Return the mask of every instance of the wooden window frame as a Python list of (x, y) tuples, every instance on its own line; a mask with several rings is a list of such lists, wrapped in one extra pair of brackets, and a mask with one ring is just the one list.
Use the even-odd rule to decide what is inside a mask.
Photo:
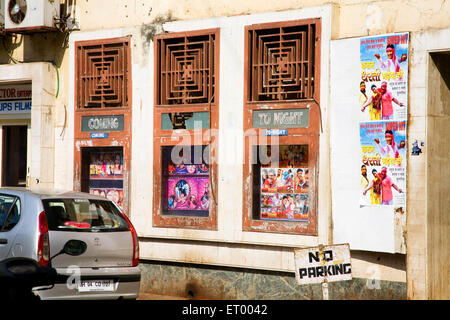
[[(77, 55), (77, 48), (81, 46), (89, 46), (103, 44), (126, 43), (127, 75), (126, 79), (127, 89), (127, 106), (103, 108), (80, 108), (78, 105), (78, 87), (75, 86), (74, 113), (74, 191), (82, 191), (82, 165), (81, 148), (100, 147), (123, 147), (123, 190), (124, 194), (123, 203), (123, 211), (129, 216), (129, 197), (130, 174), (131, 154), (132, 132), (131, 124), (132, 120), (132, 74), (131, 51), (131, 37), (120, 37), (118, 38), (112, 38), (92, 40), (75, 41), (75, 84), (79, 79), (79, 74), (81, 70), (80, 62)], [(90, 137), (90, 132), (82, 132), (82, 117), (89, 116), (103, 116), (105, 115), (123, 115), (124, 119), (124, 127), (122, 131), (108, 131), (108, 138), (94, 139)]]
[[(320, 78), (321, 18), (300, 20), (252, 25), (245, 27), (245, 52), (244, 107), (244, 155), (243, 178), (243, 231), (278, 233), (314, 236), (318, 236), (318, 216), (317, 212), (318, 198), (319, 148), (319, 136), (321, 127), (320, 94)], [(258, 141), (260, 133), (263, 129), (253, 128), (252, 121), (252, 115), (254, 111), (263, 110), (288, 110), (290, 109), (309, 109), (309, 126), (304, 128), (288, 128), (288, 136), (266, 137), (268, 144), (278, 139), (278, 145), (297, 145), (308, 144), (308, 164), (310, 184), (309, 193), (309, 217), (308, 222), (258, 219), (254, 219), (253, 206), (252, 165), (253, 159), (252, 150), (255, 145), (265, 145), (264, 141)], [(297, 25), (301, 24), (315, 24), (315, 48), (314, 92), (312, 98), (293, 101), (250, 101), (250, 58), (250, 41), (249, 30)]]
[[(153, 204), (152, 223), (153, 227), (180, 228), (204, 230), (217, 230), (217, 172), (218, 168), (216, 160), (218, 140), (217, 136), (219, 120), (219, 87), (218, 83), (219, 79), (220, 28), (184, 32), (177, 32), (159, 35), (154, 38), (155, 47), (154, 102), (154, 123), (153, 146), (154, 161), (153, 162)], [(160, 105), (158, 97), (158, 81), (160, 81), (159, 68), (159, 63), (160, 55), (159, 50), (160, 40), (181, 37), (198, 36), (207, 35), (214, 34), (214, 76), (215, 80), (213, 93), (214, 99), (208, 103)], [(210, 207), (209, 216), (205, 217), (166, 215), (162, 214), (162, 158), (161, 148), (164, 146), (174, 146), (176, 145), (209, 145), (210, 147)], [(177, 112), (209, 112), (209, 128), (203, 129), (184, 129), (162, 130), (161, 123), (161, 118), (163, 113), (175, 113)]]

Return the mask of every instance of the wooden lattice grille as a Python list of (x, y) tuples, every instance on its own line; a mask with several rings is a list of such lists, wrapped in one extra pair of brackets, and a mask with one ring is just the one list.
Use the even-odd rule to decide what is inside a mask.
[(249, 93), (248, 98), (250, 102), (295, 100), (312, 99), (314, 94), (315, 78), (316, 25), (312, 22), (307, 24), (271, 27), (262, 28), (257, 26), (250, 28), (248, 32), (249, 86)]
[(88, 108), (107, 108), (128, 107), (128, 98), (129, 64), (128, 49), (129, 45), (128, 41), (112, 42), (89, 44), (81, 44), (77, 45), (76, 54), (76, 60), (78, 72), (77, 77), (77, 106), (79, 109)]
[(159, 78), (157, 82), (157, 105), (177, 105), (214, 103), (215, 73), (215, 33), (210, 33), (205, 35), (188, 35), (181, 37), (160, 38), (157, 42), (157, 70)]

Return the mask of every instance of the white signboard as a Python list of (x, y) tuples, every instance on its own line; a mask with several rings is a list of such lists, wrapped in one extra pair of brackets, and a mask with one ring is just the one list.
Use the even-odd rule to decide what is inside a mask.
[(296, 280), (299, 285), (350, 280), (352, 279), (350, 249), (348, 244), (340, 244), (342, 245), (324, 246), (294, 250)]
[(31, 84), (6, 84), (4, 85), (0, 85), (0, 115), (23, 114), (30, 114), (31, 112), (32, 95), (31, 94)]

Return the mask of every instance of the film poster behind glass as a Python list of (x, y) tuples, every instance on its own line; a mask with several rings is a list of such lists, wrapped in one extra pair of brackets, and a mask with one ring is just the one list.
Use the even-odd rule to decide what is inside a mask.
[(123, 191), (123, 156), (121, 151), (100, 151), (98, 152), (91, 152), (90, 158), (89, 193), (102, 196), (114, 201), (120, 208), (123, 208), (123, 200), (124, 196)]
[(209, 166), (203, 163), (201, 164), (178, 164), (180, 165), (169, 164), (168, 172), (169, 176), (167, 179), (167, 201), (168, 211), (177, 211), (181, 210), (186, 211), (205, 211), (209, 210), (210, 199), (209, 198)]
[[(279, 146), (279, 161), (271, 162), (270, 165), (262, 165), (261, 170), (260, 215), (261, 219), (270, 219), (300, 221), (304, 221), (308, 220), (309, 196), (309, 183), (308, 152), (307, 145), (287, 145), (285, 146)], [(261, 151), (266, 153), (266, 150)]]

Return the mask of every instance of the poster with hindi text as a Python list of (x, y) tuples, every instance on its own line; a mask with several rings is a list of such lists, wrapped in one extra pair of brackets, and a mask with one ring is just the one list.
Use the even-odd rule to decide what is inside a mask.
[(360, 57), (361, 77), (359, 97), (359, 104), (361, 112), (361, 121), (398, 120), (407, 120), (408, 94), (409, 33), (394, 34), (366, 37), (360, 39)]
[(402, 207), (406, 206), (406, 121), (379, 121), (377, 122), (360, 122), (360, 129), (361, 157), (361, 193), (360, 206), (371, 205), (392, 205), (398, 207)]

